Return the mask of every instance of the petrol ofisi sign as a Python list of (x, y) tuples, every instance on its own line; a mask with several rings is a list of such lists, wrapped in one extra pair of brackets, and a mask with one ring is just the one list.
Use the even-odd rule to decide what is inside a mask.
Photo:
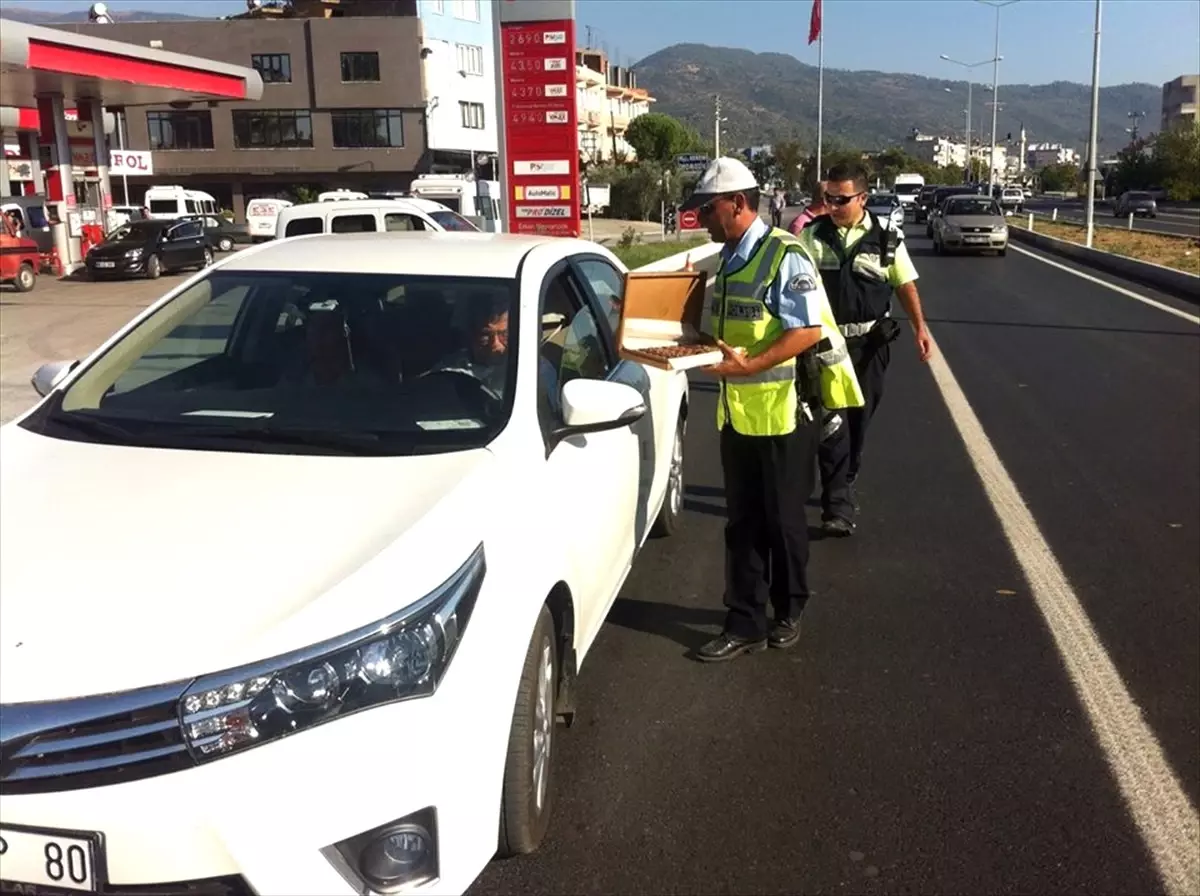
[[(581, 225), (579, 194), (579, 164), (575, 86), (575, 35), (572, 4), (558, 4), (567, 17), (538, 21), (509, 21), (501, 4), (501, 72), (505, 111), (505, 141), (510, 232), (562, 236), (579, 236)], [(545, 14), (551, 7), (544, 4), (536, 11)]]

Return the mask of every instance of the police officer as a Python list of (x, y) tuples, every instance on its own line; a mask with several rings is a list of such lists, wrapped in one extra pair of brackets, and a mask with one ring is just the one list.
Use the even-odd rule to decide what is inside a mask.
[[(720, 157), (708, 167), (683, 209), (699, 209), (699, 219), (714, 240), (723, 243), (708, 327), (725, 358), (708, 371), (720, 377), (717, 415), (727, 511), (725, 604), (728, 609), (722, 634), (699, 649), (695, 657), (704, 662), (726, 661), (770, 646), (785, 648), (794, 645), (800, 637), (800, 616), (809, 597), (807, 566), (809, 552), (805, 504), (814, 484), (821, 402), (833, 408), (862, 404), (863, 398), (816, 271), (791, 233), (770, 227), (759, 218), (759, 190), (755, 177), (742, 162)], [(816, 363), (818, 382), (797, 382), (797, 356)], [(775, 620), (767, 619), (767, 589)]]
[(890, 357), (890, 343), (900, 334), (899, 324), (890, 317), (892, 293), (896, 293), (910, 320), (921, 361), (928, 361), (933, 354), (933, 342), (926, 325), (915, 281), (918, 275), (901, 237), (886, 221), (867, 211), (868, 173), (860, 165), (838, 165), (829, 170), (823, 191), (828, 213), (806, 226), (798, 238), (816, 264), (841, 331), (846, 340), (866, 401), (864, 407), (848, 410), (828, 426), (818, 454), (822, 488), (823, 530), (829, 535), (843, 537), (853, 534), (857, 508), (852, 489), (860, 470), (866, 429), (882, 397), (885, 373)]

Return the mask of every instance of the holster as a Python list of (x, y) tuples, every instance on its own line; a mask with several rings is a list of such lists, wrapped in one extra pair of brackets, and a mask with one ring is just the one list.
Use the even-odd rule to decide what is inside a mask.
[(815, 347), (800, 354), (796, 360), (796, 385), (799, 400), (806, 402), (820, 404), (822, 400), (820, 363), (817, 358), (817, 351)]
[(865, 344), (866, 348), (873, 351), (896, 340), (902, 331), (899, 322), (890, 317), (883, 317), (871, 330), (865, 337)]

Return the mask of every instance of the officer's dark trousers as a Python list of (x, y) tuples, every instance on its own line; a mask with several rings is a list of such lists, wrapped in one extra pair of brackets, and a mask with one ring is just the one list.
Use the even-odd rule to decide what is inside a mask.
[(726, 554), (725, 631), (740, 637), (765, 637), (769, 624), (767, 612), (768, 597), (776, 618), (798, 618), (808, 599), (807, 568), (809, 549), (805, 504), (815, 485), (816, 455), (820, 432), (819, 416), (816, 424), (801, 419), (795, 431), (788, 436), (743, 436), (727, 425), (720, 432), (720, 452), (724, 472), (727, 521), (725, 532)]
[(823, 518), (840, 517), (848, 521), (854, 521), (854, 510), (850, 488), (858, 476), (868, 425), (881, 400), (884, 389), (885, 372), (890, 359), (890, 343), (871, 348), (863, 338), (847, 339), (847, 347), (865, 398), (864, 407), (841, 411), (844, 423), (833, 436), (820, 444), (819, 453)]

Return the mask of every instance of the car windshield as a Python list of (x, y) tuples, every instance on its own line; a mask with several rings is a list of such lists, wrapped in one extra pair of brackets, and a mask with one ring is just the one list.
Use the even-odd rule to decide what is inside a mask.
[(890, 208), (895, 206), (899, 200), (894, 194), (876, 194), (868, 198), (867, 205), (872, 208)]
[(106, 242), (134, 242), (141, 243), (146, 241), (149, 237), (162, 231), (162, 224), (146, 220), (134, 220), (123, 224), (107, 235)]
[(985, 198), (957, 198), (947, 202), (946, 215), (998, 215), (999, 211), (993, 201)]
[(512, 398), (517, 343), (508, 339), (510, 312), (515, 327), (516, 280), (449, 276), (421, 277), (390, 274), (216, 270), (179, 293), (110, 347), (57, 398), (45, 404), (25, 425), (46, 434), (66, 438), (202, 450), (286, 451), (291, 453), (412, 454), (479, 448), (496, 436), (508, 420)]
[(1127, 198), (1131, 201), (1149, 201), (1153, 198), (1149, 193), (1143, 192), (1130, 192)]
[(436, 210), (429, 212), (431, 218), (447, 231), (461, 231), (478, 232), (478, 228), (468, 220), (455, 212), (447, 210)]

